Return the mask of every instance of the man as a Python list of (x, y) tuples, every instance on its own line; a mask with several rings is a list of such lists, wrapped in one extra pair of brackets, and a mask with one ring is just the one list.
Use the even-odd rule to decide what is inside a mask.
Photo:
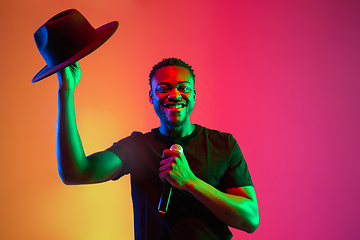
[[(228, 227), (229, 226), (251, 233), (255, 231), (259, 222), (257, 201), (253, 185), (240, 149), (232, 135), (209, 129), (190, 122), (190, 116), (196, 100), (196, 91), (194, 87), (195, 76), (191, 67), (180, 59), (170, 58), (162, 61), (154, 66), (150, 74), (149, 102), (153, 105), (156, 113), (160, 119), (160, 127), (144, 134), (135, 132), (130, 136), (121, 140), (106, 150), (89, 156), (85, 156), (76, 125), (74, 106), (74, 90), (80, 79), (81, 72), (77, 62), (57, 73), (59, 81), (59, 99), (56, 135), (56, 145), (59, 173), (65, 184), (87, 184), (115, 180), (124, 175), (130, 173), (134, 211), (135, 239), (231, 239), (232, 235)], [(164, 180), (168, 181), (173, 187), (168, 212), (159, 214), (157, 208)], [(168, 149), (174, 143), (179, 144), (184, 148), (183, 152)]]

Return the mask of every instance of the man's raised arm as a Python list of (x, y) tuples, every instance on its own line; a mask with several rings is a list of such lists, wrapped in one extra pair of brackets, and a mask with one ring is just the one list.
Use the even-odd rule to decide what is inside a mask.
[(80, 80), (81, 74), (81, 70), (77, 62), (76, 62), (57, 73), (59, 84), (58, 107), (58, 113), (56, 131), (56, 150), (59, 174), (62, 180), (66, 184), (82, 184), (103, 182), (114, 178), (121, 168), (121, 160), (113, 153), (109, 151), (100, 152), (87, 157), (86, 157), (78, 131), (76, 122), (74, 102), (74, 91)]

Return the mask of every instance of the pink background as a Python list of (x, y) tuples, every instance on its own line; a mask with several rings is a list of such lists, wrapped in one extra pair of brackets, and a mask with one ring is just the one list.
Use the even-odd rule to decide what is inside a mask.
[(57, 105), (57, 78), (53, 76), (33, 85), (30, 80), (45, 64), (34, 43), (33, 33), (54, 14), (69, 8), (78, 8), (96, 28), (116, 19), (121, 23), (118, 31), (105, 45), (80, 62), (82, 69), (82, 79), (76, 91), (76, 107), (79, 131), (87, 154), (104, 149), (135, 130), (146, 132), (160, 124), (148, 100), (148, 75), (152, 65), (167, 57), (179, 57), (193, 65), (196, 75), (197, 101), (192, 118), (193, 122), (212, 128), (232, 133), (239, 142), (251, 171), (260, 206), (260, 227), (251, 235), (233, 229), (234, 239), (319, 240), (360, 239), (359, 222), (359, 180), (357, 175), (359, 167), (359, 110), (360, 2), (356, 0), (239, 1), (195, 0), (174, 1), (156, 0), (89, 0), (35, 1), (14, 0), (0, 2), (1, 101), (0, 136), (1, 140), (0, 175), (0, 239), (74, 240), (133, 239), (132, 209), (128, 176), (114, 182), (84, 186), (64, 186), (57, 173), (54, 139)]

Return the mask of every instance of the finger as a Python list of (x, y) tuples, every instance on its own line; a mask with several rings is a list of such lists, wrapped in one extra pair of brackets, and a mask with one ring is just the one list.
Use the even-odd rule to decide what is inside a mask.
[(169, 175), (168, 171), (163, 171), (159, 173), (159, 177), (163, 182), (165, 179), (168, 180)]
[(173, 163), (174, 165), (173, 161), (166, 161), (166, 162), (164, 161), (159, 168), (159, 172), (161, 172), (169, 170), (169, 171), (173, 169)]
[(159, 168), (159, 172), (161, 172), (165, 171), (168, 167), (168, 166), (166, 163), (165, 165), (161, 165)]
[(172, 154), (171, 150), (167, 149), (164, 149), (163, 151), (162, 158), (167, 158), (172, 156)]
[(171, 159), (167, 158), (160, 161), (160, 166), (162, 166), (168, 163)]
[(65, 74), (65, 68), (60, 69), (57, 73), (58, 77), (64, 78)]
[(69, 66), (69, 67), (72, 72), (76, 71), (76, 69), (80, 68), (78, 62), (75, 62), (70, 65)]
[(159, 174), (159, 178), (162, 180), (160, 181), (164, 181), (165, 177), (164, 179), (164, 175), (161, 171)]
[(177, 151), (174, 150), (164, 149), (162, 156), (162, 158), (168, 158), (173, 156), (176, 157), (180, 157), (181, 153)]

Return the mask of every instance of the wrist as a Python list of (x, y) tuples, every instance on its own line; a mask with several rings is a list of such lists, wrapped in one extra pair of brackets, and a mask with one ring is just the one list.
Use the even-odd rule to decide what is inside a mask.
[(60, 102), (65, 103), (69, 103), (74, 102), (74, 89), (72, 89), (60, 88), (58, 91), (58, 97)]
[(59, 94), (65, 94), (69, 93), (74, 92), (75, 89), (74, 88), (70, 88), (65, 86), (59, 86), (59, 91), (58, 89)]
[(198, 178), (195, 175), (191, 177), (185, 184), (185, 190), (189, 192), (196, 191), (200, 185), (202, 181), (202, 180)]
[(65, 82), (59, 82), (59, 91), (69, 91), (73, 90), (71, 91), (75, 90), (75, 87), (77, 86), (72, 86), (72, 84), (69, 84)]

